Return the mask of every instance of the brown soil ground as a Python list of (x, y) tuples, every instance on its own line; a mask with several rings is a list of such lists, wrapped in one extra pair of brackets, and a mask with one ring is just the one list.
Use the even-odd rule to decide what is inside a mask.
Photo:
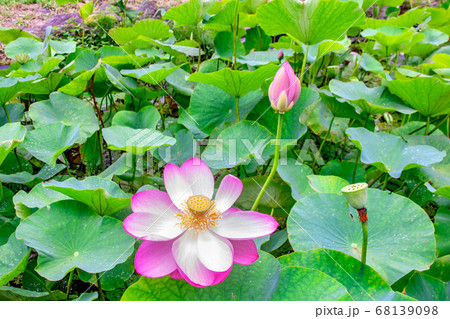
[[(16, 3), (18, 4), (6, 5), (0, 5), (0, 27), (15, 28), (19, 28), (36, 35), (40, 36), (42, 32), (42, 28), (45, 24), (47, 20), (59, 14), (73, 14), (78, 12), (78, 6), (73, 4), (67, 4), (63, 6), (60, 6), (56, 4), (43, 6), (42, 4), (28, 4)], [(114, 12), (110, 5), (118, 0), (98, 0), (96, 3), (96, 8), (95, 12)], [(154, 2), (158, 8), (168, 8), (184, 2), (187, 0), (150, 0), (150, 2)], [(4, 55), (4, 46), (0, 41), (0, 65), (10, 64), (10, 60)], [(129, 0), (127, 4), (127, 8), (137, 8), (146, 0)]]

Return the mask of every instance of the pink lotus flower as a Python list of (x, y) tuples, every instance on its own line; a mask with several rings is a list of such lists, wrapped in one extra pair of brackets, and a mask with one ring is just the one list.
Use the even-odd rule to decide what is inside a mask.
[(298, 79), (288, 61), (285, 61), (280, 68), (276, 74), (274, 79), (269, 88), (269, 98), (271, 102), (271, 105), (275, 112), (283, 113), (290, 110), (297, 101), (300, 95), (301, 91), (301, 85), (299, 79)]
[(256, 246), (252, 239), (265, 236), (274, 232), (278, 225), (272, 216), (251, 211), (243, 211), (231, 207), (241, 194), (243, 186), (239, 179), (231, 175), (224, 176), (213, 200), (214, 186), (214, 178), (208, 166), (198, 158), (192, 158), (179, 167), (170, 163), (166, 165), (164, 172), (164, 181), (167, 193), (157, 190), (142, 191), (133, 196), (131, 202), (132, 214), (126, 218), (123, 225), (126, 232), (135, 237), (144, 240), (136, 253), (135, 262), (136, 271), (143, 276), (154, 278), (170, 275), (173, 279), (184, 279), (192, 285), (199, 287), (215, 285), (223, 281), (230, 273), (233, 263), (249, 265), (259, 258)]

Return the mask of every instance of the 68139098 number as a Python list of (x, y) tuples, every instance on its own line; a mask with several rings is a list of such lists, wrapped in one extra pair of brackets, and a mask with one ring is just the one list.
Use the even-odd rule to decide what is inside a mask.
[(438, 306), (420, 306), (422, 305), (414, 306), (380, 306), (376, 307), (375, 311), (376, 315), (397, 315), (401, 316), (404, 315), (426, 315), (424, 316), (431, 315), (435, 316), (438, 315)]

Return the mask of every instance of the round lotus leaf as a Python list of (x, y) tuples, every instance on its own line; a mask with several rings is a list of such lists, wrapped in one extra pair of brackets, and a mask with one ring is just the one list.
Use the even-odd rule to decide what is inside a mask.
[(122, 222), (110, 217), (101, 217), (95, 213), (85, 204), (71, 200), (64, 200), (52, 204), (39, 210), (21, 223), (16, 230), (16, 237), (24, 240), (26, 245), (35, 249), (39, 254), (38, 265), (35, 269), (40, 275), (52, 281), (61, 280), (70, 271), (76, 267), (90, 273), (96, 273), (112, 269), (118, 264), (125, 262), (134, 251), (134, 239), (125, 233), (122, 226)]
[(115, 182), (95, 176), (92, 176), (80, 181), (74, 178), (70, 178), (62, 182), (55, 181), (51, 181), (42, 185), (46, 188), (59, 192), (76, 200), (84, 203), (99, 215), (109, 215), (130, 205), (131, 195), (125, 193)]
[(333, 278), (317, 270), (303, 267), (290, 266), (282, 268), (276, 289), (271, 299), (275, 301), (347, 301), (352, 300), (345, 287)]
[(375, 301), (400, 300), (399, 296), (393, 291), (389, 285), (377, 272), (367, 265), (362, 268), (362, 263), (355, 258), (339, 251), (326, 249), (314, 249), (304, 252), (297, 252), (283, 256), (278, 258), (282, 268), (292, 266), (297, 266), (311, 268), (318, 270), (335, 279), (344, 286), (353, 299), (359, 301)]
[[(412, 270), (427, 270), (435, 259), (436, 247), (433, 225), (425, 211), (409, 199), (399, 195), (374, 189), (368, 189), (367, 211), (368, 217), (368, 237), (367, 264), (379, 273), (390, 285)], [(304, 251), (317, 248), (327, 248), (341, 251), (360, 260), (362, 245), (362, 228), (356, 211), (352, 210), (350, 215), (347, 202), (342, 195), (317, 193), (301, 199), (292, 209), (287, 224), (290, 242), (295, 251)]]
[(193, 301), (197, 300), (202, 301), (243, 301), (270, 300), (276, 286), (278, 280), (280, 269), (280, 265), (276, 259), (270, 254), (260, 251), (260, 258), (251, 265), (234, 265), (232, 270), (227, 278), (221, 283), (217, 285), (208, 287), (204, 287), (200, 289), (192, 286), (188, 282), (171, 279), (169, 276), (153, 279), (141, 277), (138, 282), (129, 287), (125, 292), (122, 298), (125, 301)]

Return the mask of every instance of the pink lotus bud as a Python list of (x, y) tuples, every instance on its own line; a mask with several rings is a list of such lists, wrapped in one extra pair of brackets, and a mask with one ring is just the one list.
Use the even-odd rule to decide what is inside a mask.
[(278, 59), (281, 63), (281, 61), (284, 57), (284, 54), (282, 49), (280, 49), (277, 56)]
[(285, 61), (282, 65), (276, 74), (274, 79), (269, 88), (269, 99), (270, 99), (272, 108), (277, 112), (283, 113), (290, 110), (297, 101), (300, 95), (301, 91), (301, 85), (299, 79), (298, 79), (288, 61)]

